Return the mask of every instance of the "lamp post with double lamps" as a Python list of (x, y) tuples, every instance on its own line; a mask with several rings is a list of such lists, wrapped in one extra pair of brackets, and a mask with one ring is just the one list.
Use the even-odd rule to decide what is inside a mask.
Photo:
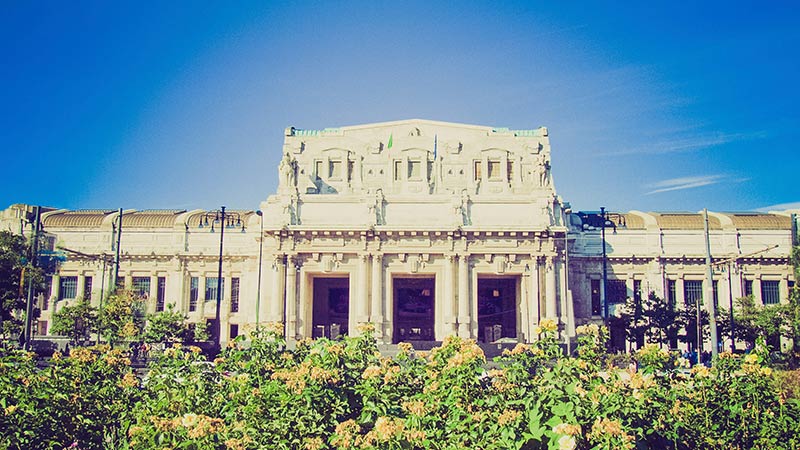
[(256, 310), (256, 327), (258, 328), (260, 325), (260, 313), (261, 293), (262, 271), (263, 242), (263, 214), (261, 210), (257, 210), (256, 213), (260, 219), (259, 247), (258, 268), (257, 295)]
[(220, 210), (210, 211), (206, 212), (200, 219), (199, 228), (210, 227), (210, 232), (214, 233), (217, 226), (220, 233), (218, 266), (218, 273), (216, 291), (216, 300), (215, 317), (213, 321), (211, 330), (212, 338), (218, 345), (220, 344), (221, 314), (221, 307), (223, 283), (222, 281), (224, 233), (225, 229), (231, 229), (240, 228), (242, 232), (246, 232), (245, 227), (240, 214), (236, 212), (226, 212), (226, 207), (222, 206)]

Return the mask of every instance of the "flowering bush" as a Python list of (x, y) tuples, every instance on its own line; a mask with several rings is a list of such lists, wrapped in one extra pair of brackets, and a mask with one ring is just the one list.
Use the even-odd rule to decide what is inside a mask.
[(799, 448), (795, 430), (800, 426), (800, 408), (794, 390), (779, 390), (762, 354), (756, 353), (742, 357), (723, 353), (711, 368), (700, 366), (689, 372), (682, 368), (683, 361), (656, 346), (646, 346), (636, 355), (640, 368), (618, 369), (603, 363), (607, 329), (593, 325), (578, 327), (577, 357), (562, 357), (553, 322), (543, 320), (537, 329), (539, 339), (531, 344), (520, 344), (489, 363), (476, 342), (451, 336), (430, 352), (416, 352), (409, 344), (399, 344), (399, 354), (392, 358), (380, 356), (370, 324), (360, 328), (360, 337), (300, 341), (294, 349), (287, 350), (279, 324), (252, 333), (249, 339), (238, 338), (212, 362), (206, 361), (197, 347), (172, 346), (156, 358), (141, 381), (131, 371), (123, 353), (104, 347), (75, 350), (69, 358), (57, 356), (49, 368), (38, 369), (28, 353), (4, 353), (0, 362), (0, 448), (25, 449), (225, 449), (490, 449), (777, 448)]

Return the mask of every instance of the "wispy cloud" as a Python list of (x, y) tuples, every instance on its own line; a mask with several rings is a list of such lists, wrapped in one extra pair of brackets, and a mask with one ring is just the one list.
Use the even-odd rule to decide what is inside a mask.
[(800, 210), (800, 201), (796, 201), (798, 202), (793, 202), (783, 203), (757, 208), (756, 211), (761, 212), (777, 211), (792, 210), (796, 209)]
[(665, 192), (688, 189), (715, 184), (717, 184), (727, 177), (723, 175), (703, 175), (705, 176), (684, 177), (674, 178), (661, 181), (647, 185), (646, 187), (653, 189), (645, 194), (648, 195)]
[(766, 138), (768, 134), (764, 131), (756, 131), (745, 133), (718, 133), (700, 134), (692, 136), (680, 136), (663, 139), (635, 147), (604, 153), (604, 156), (619, 156), (639, 154), (662, 154), (680, 152), (685, 152), (710, 148), (734, 142)]

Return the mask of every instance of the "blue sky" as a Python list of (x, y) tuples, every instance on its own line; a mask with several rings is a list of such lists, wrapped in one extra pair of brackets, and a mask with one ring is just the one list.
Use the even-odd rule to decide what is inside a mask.
[(788, 2), (630, 2), (387, 2), (35, 2), (16, 1), (0, 4), (0, 141), (6, 168), (0, 193), (0, 208), (18, 202), (68, 208), (254, 208), (274, 190), (285, 126), (309, 129), (417, 118), (516, 128), (550, 128), (554, 181), (561, 196), (577, 210), (696, 210), (739, 211), (800, 202), (797, 149), (800, 141), (800, 57), (800, 9)]

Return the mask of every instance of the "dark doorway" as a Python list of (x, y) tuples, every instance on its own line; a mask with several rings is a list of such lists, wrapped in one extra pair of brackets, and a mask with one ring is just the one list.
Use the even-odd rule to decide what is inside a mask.
[(333, 339), (348, 335), (349, 310), (349, 278), (314, 278), (313, 285), (312, 337), (317, 338), (325, 337)]
[(394, 289), (394, 325), (393, 342), (434, 341), (434, 302), (435, 278), (397, 278), (393, 279)]
[(479, 340), (486, 343), (493, 342), (503, 338), (517, 338), (517, 288), (517, 279), (513, 277), (506, 277), (502, 278), (478, 278), (478, 318)]

